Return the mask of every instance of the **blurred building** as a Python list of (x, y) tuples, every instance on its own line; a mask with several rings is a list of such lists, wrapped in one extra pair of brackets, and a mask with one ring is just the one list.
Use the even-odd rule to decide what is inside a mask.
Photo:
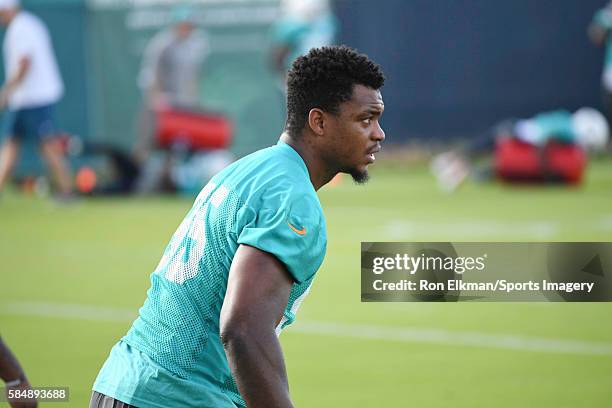
[(388, 77), (383, 93), (387, 105), (383, 121), (389, 142), (398, 142), (409, 138), (464, 137), (485, 129), (503, 118), (529, 116), (536, 112), (562, 108), (573, 110), (585, 105), (601, 108), (600, 95), (600, 75), (603, 50), (590, 45), (586, 30), (595, 12), (606, 4), (607, 0), (557, 0), (553, 2), (522, 0), (503, 1), (499, 0), (443, 1), (415, 0), (383, 0), (379, 2), (339, 0), (336, 4), (336, 12), (342, 24), (339, 42), (358, 46), (383, 66)]
[[(600, 107), (599, 91), (602, 50), (589, 45), (586, 28), (596, 10), (605, 5), (606, 0), (558, 0), (553, 3), (524, 0), (502, 1), (474, 0), (469, 2), (416, 0), (385, 0), (379, 1), (335, 0), (330, 3), (341, 27), (337, 42), (347, 44), (369, 54), (384, 67), (389, 79), (383, 91), (387, 108), (383, 119), (389, 142), (399, 142), (418, 137), (426, 138), (464, 136), (486, 128), (501, 118), (527, 116), (535, 112), (558, 108), (574, 109), (585, 104)], [(67, 131), (89, 138), (116, 143), (127, 148), (134, 135), (133, 118), (140, 96), (136, 81), (144, 47), (151, 36), (170, 21), (175, 3), (165, 0), (130, 1), (116, 0), (23, 0), (24, 5), (47, 23), (54, 41), (61, 71), (66, 83), (66, 95), (59, 108), (59, 121)], [(270, 69), (270, 25), (280, 16), (280, 0), (199, 0), (193, 2), (196, 22), (209, 33), (211, 49), (200, 94), (205, 107), (228, 114), (237, 123), (233, 152), (241, 155), (274, 142), (281, 130), (284, 114), (282, 94), (275, 85), (274, 71)]]

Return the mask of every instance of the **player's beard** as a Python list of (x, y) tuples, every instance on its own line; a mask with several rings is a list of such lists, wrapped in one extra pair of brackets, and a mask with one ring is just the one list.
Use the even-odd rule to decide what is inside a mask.
[(369, 174), (367, 170), (360, 171), (356, 169), (352, 169), (349, 173), (353, 179), (356, 184), (362, 185), (368, 182), (369, 178)]

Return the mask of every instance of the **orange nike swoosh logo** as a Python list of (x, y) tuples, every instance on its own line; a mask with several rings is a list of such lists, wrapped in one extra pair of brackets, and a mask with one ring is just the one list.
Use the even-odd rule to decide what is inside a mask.
[(304, 227), (300, 230), (295, 227), (289, 222), (287, 222), (287, 223), (291, 229), (299, 235), (305, 235), (306, 233), (306, 228)]

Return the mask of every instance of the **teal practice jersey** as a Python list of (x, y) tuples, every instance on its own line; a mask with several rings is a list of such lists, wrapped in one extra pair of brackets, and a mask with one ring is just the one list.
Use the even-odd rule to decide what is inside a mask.
[(219, 334), (219, 318), (226, 291), (229, 269), (239, 244), (252, 246), (274, 255), (284, 264), (294, 280), (288, 303), (276, 333), (294, 321), (297, 309), (308, 292), (314, 277), (324, 258), (326, 247), (326, 226), (319, 200), (309, 178), (307, 167), (298, 153), (287, 144), (280, 142), (275, 146), (256, 152), (234, 163), (215, 176), (202, 190), (191, 209), (171, 239), (156, 270), (151, 275), (151, 284), (147, 298), (129, 332), (112, 349), (93, 386), (94, 390), (141, 408), (190, 406), (223, 408), (245, 405), (231, 374)]
[(338, 21), (334, 15), (330, 13), (325, 13), (313, 19), (300, 18), (293, 16), (285, 16), (272, 25), (271, 32), (272, 42), (277, 46), (283, 46), (288, 48), (289, 53), (283, 62), (286, 70), (289, 70), (294, 60), (300, 56), (308, 53), (311, 48), (315, 48), (333, 44), (339, 26)]
[(570, 112), (563, 110), (557, 110), (538, 114), (531, 119), (521, 120), (517, 122), (514, 129), (517, 137), (524, 141), (538, 146), (542, 146), (552, 140), (567, 143), (577, 143), (577, 136), (573, 126), (572, 115)]
[(604, 69), (612, 68), (612, 36), (610, 35), (610, 31), (612, 28), (612, 9), (609, 5), (596, 12), (593, 18), (593, 22), (601, 27), (607, 31), (606, 42), (606, 49), (605, 56)]
[(563, 110), (559, 110), (555, 111), (547, 112), (539, 114), (532, 119), (540, 129), (543, 136), (548, 139), (552, 139), (568, 143), (574, 143), (576, 140), (576, 136), (572, 121), (572, 115), (570, 112)]

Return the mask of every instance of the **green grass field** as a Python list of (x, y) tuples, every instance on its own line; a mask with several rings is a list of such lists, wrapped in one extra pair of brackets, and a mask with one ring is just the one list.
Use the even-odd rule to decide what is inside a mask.
[[(524, 303), (385, 303), (360, 303), (360, 241), (612, 241), (612, 160), (592, 163), (585, 184), (578, 188), (467, 184), (454, 195), (439, 193), (425, 167), (376, 167), (371, 182), (363, 188), (346, 181), (338, 187), (320, 192), (328, 224), (329, 237), (328, 254), (311, 293), (302, 306), (297, 323), (282, 334), (293, 399), (298, 407), (609, 407), (612, 403), (612, 304)], [(70, 386), (70, 404), (40, 404), (52, 406), (87, 406), (93, 380), (112, 345), (126, 332), (148, 289), (148, 275), (156, 265), (167, 242), (192, 202), (178, 198), (86, 200), (69, 206), (59, 206), (49, 200), (19, 195), (9, 191), (0, 198), (0, 333), (19, 358), (36, 386)], [(554, 347), (559, 344), (579, 344), (577, 350)], [(604, 352), (591, 352), (599, 345)]]

